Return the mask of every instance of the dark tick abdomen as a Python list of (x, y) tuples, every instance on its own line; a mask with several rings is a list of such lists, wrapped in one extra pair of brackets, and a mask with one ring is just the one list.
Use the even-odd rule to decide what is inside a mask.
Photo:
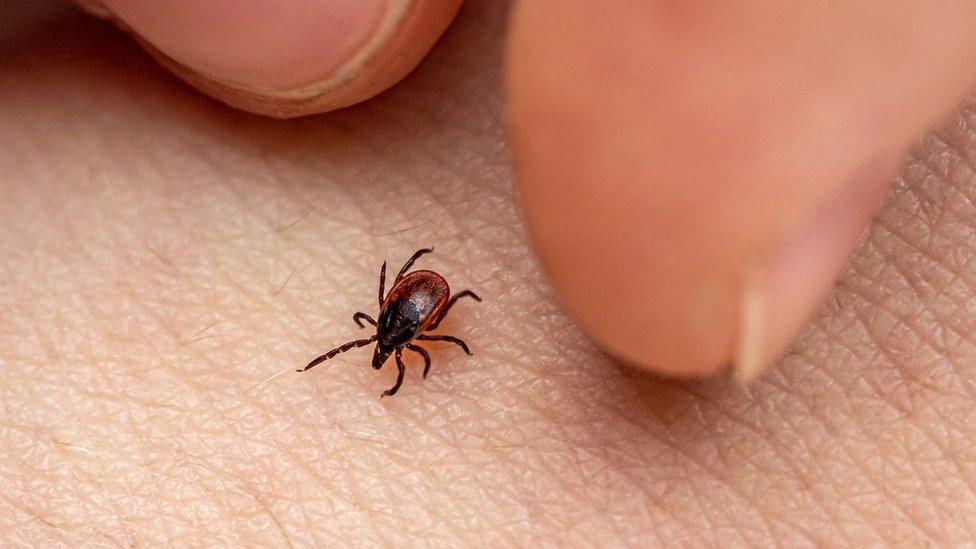
[(434, 272), (421, 270), (409, 273), (396, 282), (385, 299), (378, 321), (378, 329), (381, 344), (388, 347), (403, 345), (423, 330), (441, 315), (450, 297), (449, 286), (442, 276)]
[(398, 300), (387, 303), (378, 319), (378, 332), (380, 336), (380, 343), (385, 347), (395, 347), (409, 342), (417, 333), (420, 327), (421, 313), (415, 302), (408, 300)]

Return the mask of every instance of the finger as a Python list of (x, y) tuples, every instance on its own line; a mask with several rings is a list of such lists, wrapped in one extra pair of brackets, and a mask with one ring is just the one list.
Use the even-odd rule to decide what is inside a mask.
[(510, 133), (527, 225), (549, 276), (566, 307), (599, 343), (623, 360), (676, 375), (704, 374), (735, 361), (746, 378), (776, 358), (830, 286), (875, 207), (906, 145), (961, 98), (976, 73), (976, 5), (967, 2), (903, 5), (857, 2), (834, 4), (702, 3), (679, 8), (664, 2), (631, 2), (608, 10), (601, 1), (579, 0), (557, 3), (519, 2), (514, 11), (507, 78), (510, 105)]
[(82, 0), (82, 4), (94, 12), (114, 18), (133, 33), (162, 64), (200, 90), (234, 106), (256, 112), (284, 117), (301, 115), (343, 107), (366, 99), (395, 84), (416, 66), (453, 18), (461, 0), (334, 0), (327, 2), (304, 0), (291, 2), (223, 0), (217, 1), (189, 0), (158, 2), (151, 0)]

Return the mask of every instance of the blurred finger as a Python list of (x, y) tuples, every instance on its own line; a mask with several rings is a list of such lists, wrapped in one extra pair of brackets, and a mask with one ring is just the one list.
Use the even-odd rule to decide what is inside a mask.
[(415, 67), (452, 20), (461, 0), (303, 0), (290, 2), (225, 0), (176, 0), (168, 3), (149, 0), (87, 0), (84, 4), (92, 11), (115, 19), (132, 32), (163, 65), (200, 90), (234, 106), (259, 113), (285, 117), (319, 112), (346, 106), (368, 98), (396, 83)]
[(527, 223), (543, 263), (566, 307), (608, 352), (647, 368), (675, 375), (705, 374), (735, 361), (744, 377), (750, 377), (779, 354), (829, 288), (881, 196), (905, 146), (960, 99), (976, 74), (976, 5), (967, 2), (900, 4), (857, 2), (834, 4), (702, 3), (630, 2), (610, 8), (593, 0), (552, 3), (524, 1), (515, 5), (509, 57), (510, 132)]

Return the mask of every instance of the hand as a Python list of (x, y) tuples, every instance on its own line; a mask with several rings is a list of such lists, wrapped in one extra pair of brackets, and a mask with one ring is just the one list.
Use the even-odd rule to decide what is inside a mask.
[[(246, 115), (201, 98), (155, 69), (116, 31), (78, 16), (56, 14), (6, 44), (0, 91), (0, 366), (0, 535), (5, 541), (199, 544), (427, 540), (450, 542), (668, 542), (709, 543), (954, 542), (973, 538), (970, 459), (973, 347), (973, 218), (968, 103), (914, 150), (833, 294), (776, 368), (748, 388), (726, 378), (679, 384), (616, 368), (560, 313), (519, 228), (501, 122), (502, 5), (471, 1), (428, 59), (404, 82), (366, 104), (316, 117), (284, 122)], [(734, 329), (716, 321), (706, 338), (681, 336), (690, 310), (672, 307), (666, 323), (656, 303), (699, 303), (668, 296), (678, 270), (719, 265), (703, 235), (734, 244), (745, 265), (795, 227), (750, 209), (750, 195), (725, 197), (736, 184), (698, 188), (680, 179), (693, 213), (669, 218), (673, 234), (646, 212), (619, 225), (588, 222), (574, 257), (550, 227), (580, 227), (573, 203), (542, 210), (556, 183), (569, 191), (599, 184), (526, 146), (570, 133), (523, 115), (560, 88), (591, 97), (584, 83), (543, 82), (519, 92), (517, 73), (543, 61), (511, 57), (517, 167), (537, 248), (569, 310), (615, 354), (674, 372), (705, 372), (733, 356)], [(400, 262), (418, 246), (438, 245), (428, 263), (456, 286), (477, 289), (485, 303), (462, 303), (443, 326), (472, 345), (473, 359), (448, 346), (432, 350), (432, 372), (425, 382), (415, 360), (397, 397), (375, 399), (395, 378), (391, 368), (377, 373), (355, 352), (302, 376), (290, 370), (359, 333), (349, 315), (372, 304), (380, 261)], [(913, 72), (917, 77), (892, 87), (932, 113), (898, 118), (880, 95), (871, 121), (909, 126), (928, 123), (963, 87)], [(801, 207), (824, 202), (847, 185), (811, 177), (802, 201), (769, 182), (743, 181), (743, 193), (770, 192), (799, 220), (815, 216)], [(700, 157), (675, 156), (669, 172), (685, 177), (718, 169), (731, 144), (692, 131)], [(612, 280), (603, 294), (619, 313), (620, 340), (600, 336), (605, 312), (590, 308), (593, 280)], [(661, 276), (646, 288), (626, 284), (629, 263), (611, 256), (659, 234), (672, 234), (634, 260), (642, 280)], [(969, 80), (960, 65), (973, 58), (962, 49), (936, 62), (913, 50), (912, 66)], [(816, 281), (798, 287), (790, 312), (810, 307), (832, 267), (817, 265)], [(775, 134), (796, 140), (817, 132), (784, 114), (768, 121)], [(949, 44), (956, 32), (941, 18), (938, 34), (911, 16), (908, 30)], [(533, 15), (523, 3), (511, 32), (515, 45), (526, 38)], [(709, 217), (722, 214), (732, 199), (747, 222), (716, 226)], [(533, 27), (541, 43), (559, 51), (555, 23)], [(795, 89), (780, 106), (821, 104)], [(912, 131), (875, 128), (873, 136), (906, 141)], [(738, 293), (718, 317), (735, 324)], [(786, 333), (801, 314), (772, 323)], [(829, 254), (852, 236), (830, 236)], [(641, 211), (672, 211), (672, 204), (653, 204)], [(651, 224), (647, 234), (632, 231), (640, 219)], [(828, 170), (808, 159), (803, 169)]]

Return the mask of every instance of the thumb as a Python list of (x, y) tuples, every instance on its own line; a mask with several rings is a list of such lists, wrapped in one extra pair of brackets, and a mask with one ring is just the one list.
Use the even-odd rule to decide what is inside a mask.
[(641, 366), (676, 375), (705, 374), (732, 362), (749, 378), (777, 357), (829, 288), (878, 202), (906, 145), (960, 99), (972, 80), (976, 48), (976, 5), (966, 2), (902, 5), (851, 2), (838, 4), (698, 3), (682, 7), (660, 2), (626, 3), (609, 10), (595, 0), (558, 3), (519, 2), (514, 11), (507, 78), (510, 107), (510, 133), (527, 226), (557, 293), (585, 330), (614, 355)]
[(279, 117), (299, 116), (347, 106), (371, 97), (396, 83), (415, 67), (452, 20), (461, 0), (347, 0), (239, 1), (179, 0), (160, 2), (153, 0), (74, 0), (90, 11), (115, 20), (132, 32), (160, 64), (205, 93), (238, 108)]

